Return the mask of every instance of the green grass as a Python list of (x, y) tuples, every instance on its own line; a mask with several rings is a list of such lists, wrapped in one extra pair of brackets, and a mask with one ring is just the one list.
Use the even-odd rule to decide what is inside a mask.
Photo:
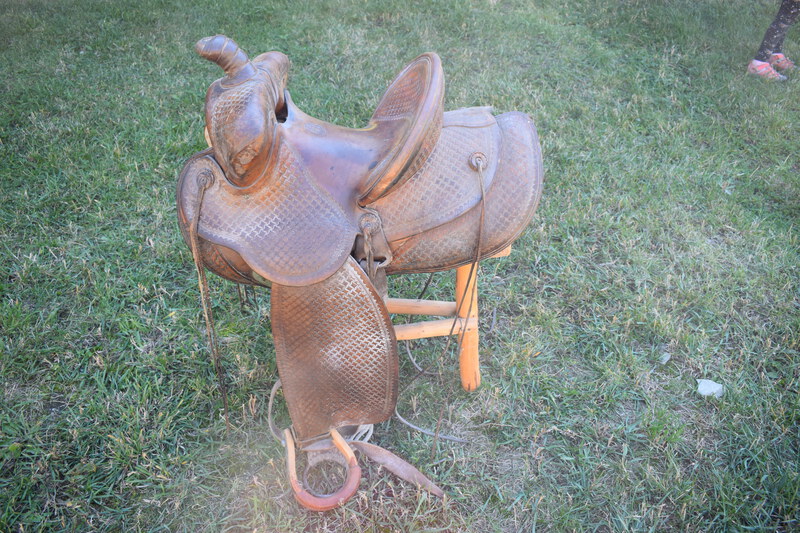
[[(16, 1), (0, 4), (4, 29), (0, 45), (0, 531), (167, 530), (190, 531), (787, 531), (800, 529), (800, 246), (799, 74), (783, 85), (748, 78), (743, 71), (778, 6), (767, 0), (404, 2), (221, 2), (201, 7), (189, 2)], [(194, 270), (175, 223), (174, 188), (183, 160), (204, 146), (202, 108), (205, 89), (221, 73), (192, 52), (197, 38), (224, 32), (253, 54), (277, 48), (291, 57), (290, 89), (296, 103), (311, 115), (347, 126), (363, 126), (391, 77), (417, 53), (438, 51), (446, 71), (446, 108), (476, 105), (529, 112), (540, 130), (547, 180), (539, 213), (509, 258), (483, 263), (481, 281), (483, 387), (473, 394), (460, 390), (452, 354), (440, 362), (441, 342), (417, 343), (415, 355), (441, 375), (418, 380), (401, 396), (400, 409), (422, 426), (433, 427), (444, 404), (443, 431), (470, 439), (470, 444), (437, 443), (392, 420), (376, 428), (376, 442), (409, 459), (443, 486), (450, 496), (440, 503), (371, 466), (356, 498), (342, 509), (321, 515), (301, 511), (285, 493), (282, 450), (266, 429), (266, 397), (277, 375), (269, 324), (269, 294), (258, 292), (255, 306), (240, 308), (234, 286), (212, 277), (213, 298), (230, 384), (233, 431), (226, 435), (212, 366), (206, 352)], [(723, 399), (707, 400), (695, 394), (697, 378), (713, 379), (727, 386)], [(393, 280), (395, 295), (412, 295), (422, 286), (424, 276)], [(797, 28), (787, 38), (786, 55), (800, 59)], [(431, 292), (444, 298), (453, 280), (438, 276)], [(408, 384), (414, 369), (403, 359), (400, 380)]]

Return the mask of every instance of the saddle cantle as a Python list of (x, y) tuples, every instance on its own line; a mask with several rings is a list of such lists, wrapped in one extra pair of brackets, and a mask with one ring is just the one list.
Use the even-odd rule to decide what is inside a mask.
[[(206, 99), (206, 135), (210, 148), (191, 157), (180, 175), (177, 194), (179, 227), (203, 267), (237, 283), (272, 286), (272, 320), (278, 368), (294, 430), (286, 436), (288, 450), (295, 438), (302, 449), (316, 449), (327, 436), (346, 455), (352, 455), (336, 429), (384, 421), (392, 415), (397, 397), (398, 369), (396, 342), (382, 292), (386, 274), (441, 271), (461, 266), (498, 252), (517, 238), (530, 221), (541, 197), (543, 173), (537, 132), (530, 118), (521, 112), (493, 116), (488, 108), (472, 108), (443, 112), (444, 81), (440, 59), (435, 53), (422, 54), (401, 71), (385, 92), (366, 128), (344, 128), (309, 117), (294, 104), (286, 87), (290, 60), (278, 51), (262, 54), (250, 61), (234, 42), (221, 35), (198, 41), (197, 53), (221, 66), (227, 75), (210, 86)], [(307, 494), (292, 476), (297, 500), (318, 511), (339, 505), (354, 492), (358, 482), (349, 478), (343, 491), (327, 499)], [(375, 446), (358, 445), (359, 449), (376, 457)], [(391, 462), (411, 467), (394, 456)], [(414, 469), (413, 479), (425, 478)]]

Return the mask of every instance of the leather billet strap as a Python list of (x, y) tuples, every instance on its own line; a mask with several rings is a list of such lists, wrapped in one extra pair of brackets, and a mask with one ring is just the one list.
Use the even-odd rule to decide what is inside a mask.
[[(384, 231), (382, 221), (378, 212), (369, 208), (363, 208), (364, 213), (360, 217), (358, 222), (359, 232), (355, 242), (352, 255), (367, 274), (373, 284), (376, 284), (378, 271), (389, 265), (392, 260), (392, 252)], [(382, 297), (388, 296), (376, 286)]]
[(367, 442), (359, 441), (352, 441), (350, 444), (359, 451), (400, 478), (410, 482), (438, 497), (442, 499), (445, 495), (444, 491), (413, 466), (396, 455), (376, 445)]

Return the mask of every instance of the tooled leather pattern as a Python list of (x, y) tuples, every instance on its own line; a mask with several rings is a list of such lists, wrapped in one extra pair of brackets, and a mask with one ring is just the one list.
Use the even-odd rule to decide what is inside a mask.
[[(230, 186), (224, 178), (217, 178), (205, 194), (198, 229), (199, 235), (209, 242), (225, 246), (239, 253), (253, 270), (270, 281), (287, 285), (299, 285), (317, 282), (335, 272), (349, 254), (358, 229), (352, 213), (346, 213), (329, 194), (319, 187), (308, 173), (288, 143), (283, 142), (279, 150), (279, 158), (268, 186), (262, 187), (249, 194), (245, 194)], [(182, 189), (182, 205), (188, 221), (194, 217), (193, 200), (198, 192), (195, 180), (187, 180)]]
[(346, 425), (376, 423), (386, 420), (392, 415), (397, 396), (398, 374), (398, 359), (394, 332), (384, 303), (363, 271), (351, 257), (334, 275), (319, 283), (301, 287), (291, 287), (273, 284), (271, 301), (272, 311), (271, 316), (277, 363), (290, 416), (298, 438), (302, 441), (327, 433), (329, 429)]
[(406, 175), (411, 176), (415, 175), (428, 159), (433, 152), (439, 141), (442, 130), (442, 114), (440, 111), (431, 121), (424, 136), (424, 140), (417, 153), (410, 162), (405, 172)]
[(501, 115), (496, 118), (502, 134), (499, 163), (492, 186), (487, 193), (484, 205), (477, 205), (460, 217), (448, 223), (398, 243), (393, 250), (394, 260), (385, 270), (390, 274), (449, 270), (469, 263), (475, 259), (475, 248), (477, 240), (481, 209), (485, 209), (481, 257), (489, 256), (505, 247), (518, 237), (530, 221), (541, 197), (543, 174), (538, 138), (531, 119), (526, 114), (514, 112)]
[(215, 100), (213, 110), (211, 114), (211, 130), (216, 140), (225, 140), (230, 133), (229, 130), (235, 126), (236, 121), (241, 119), (243, 113), (259, 87), (255, 82), (247, 82), (237, 87), (229, 88)]
[(392, 87), (386, 97), (380, 104), (373, 115), (373, 121), (393, 120), (412, 117), (426, 88), (423, 75), (424, 69), (429, 66), (425, 63), (421, 63), (415, 68), (409, 71)]
[[(192, 248), (189, 225), (195, 209), (197, 189), (197, 179), (204, 172), (209, 172), (216, 179), (224, 179), (221, 170), (211, 156), (211, 148), (193, 155), (186, 164), (180, 176), (178, 188), (178, 208), (180, 213), (178, 219), (179, 228), (182, 236), (188, 247)], [(226, 279), (239, 283), (254, 285), (260, 285), (261, 283), (249, 278), (229, 264), (221, 254), (216, 246), (202, 238), (198, 237), (197, 241), (199, 254), (203, 265), (216, 274)]]
[[(418, 138), (419, 144), (412, 153), (406, 154), (403, 167), (398, 174), (391, 173), (388, 177), (379, 177), (377, 185), (371, 177), (367, 182), (366, 193), (361, 196), (361, 205), (365, 205), (386, 194), (387, 190), (395, 187), (409, 177), (414, 175), (425, 162), (433, 151), (439, 139), (442, 126), (443, 104), (442, 106), (443, 90), (440, 64), (424, 54), (408, 66), (388, 88), (371, 119), (371, 123), (377, 124), (396, 121), (405, 121), (407, 127), (413, 127), (418, 122), (424, 124), (424, 130)], [(403, 138), (384, 159), (383, 163), (393, 160), (407, 145), (409, 138)], [(420, 116), (420, 109), (435, 102), (434, 108)], [(382, 167), (379, 163), (375, 174), (380, 176)]]
[[(497, 166), (500, 138), (500, 130), (491, 114), (484, 110), (485, 126), (479, 127), (454, 125), (444, 127), (435, 147), (418, 172), (393, 189), (386, 195), (368, 206), (379, 211), (387, 239), (393, 241), (422, 233), (454, 219), (479, 203), (481, 194), (477, 171), (469, 166), (469, 159), (472, 154), (479, 151), (487, 155), (488, 165), (484, 172), (484, 188), (488, 190), (491, 185)], [(449, 118), (453, 116), (458, 117), (461, 111), (453, 111), (446, 114)]]

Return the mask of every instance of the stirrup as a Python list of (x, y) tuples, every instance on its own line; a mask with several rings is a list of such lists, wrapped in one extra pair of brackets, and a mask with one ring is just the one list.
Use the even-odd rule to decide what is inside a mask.
[(288, 476), (296, 501), (305, 508), (315, 511), (328, 511), (340, 506), (347, 502), (357, 491), (361, 477), (361, 471), (354, 453), (348, 444), (334, 428), (330, 430), (331, 438), (335, 446), (344, 457), (347, 463), (347, 476), (345, 482), (339, 490), (332, 494), (325, 496), (316, 496), (305, 489), (297, 478), (295, 456), (295, 445), (291, 430), (287, 428), (284, 432)]

